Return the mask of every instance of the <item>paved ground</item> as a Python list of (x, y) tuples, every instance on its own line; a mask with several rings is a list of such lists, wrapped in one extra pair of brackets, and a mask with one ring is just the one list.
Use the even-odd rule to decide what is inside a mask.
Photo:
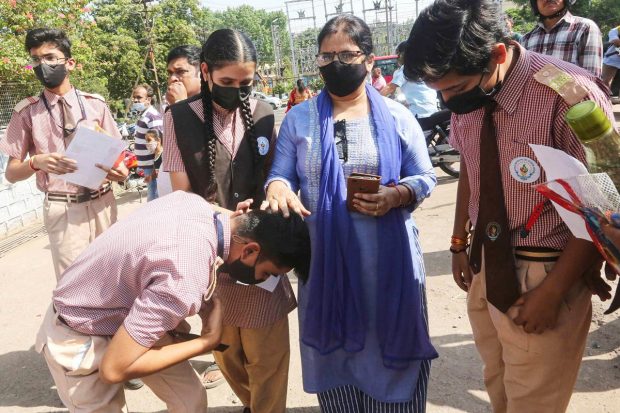
[[(441, 356), (433, 365), (428, 402), (428, 412), (488, 412), (490, 408), (481, 378), (481, 370), (465, 311), (465, 295), (454, 285), (450, 271), (450, 253), (446, 250), (451, 232), (456, 182), (437, 170), (440, 177), (438, 186), (431, 197), (415, 214), (419, 227), (428, 279), (427, 285), (432, 339)], [(33, 351), (34, 338), (49, 301), (55, 278), (53, 273), (47, 237), (43, 236), (35, 239), (11, 251), (0, 259), (0, 330), (3, 334), (0, 344), (0, 413), (37, 412), (64, 412), (43, 359)], [(619, 412), (620, 388), (620, 314), (602, 316), (603, 306), (595, 299), (593, 320), (582, 367), (569, 412), (610, 413)], [(302, 391), (298, 347), (297, 312), (290, 314), (292, 352), (289, 387), (288, 412), (318, 412), (316, 398)], [(213, 413), (241, 412), (241, 408), (230, 388), (225, 384), (209, 391), (209, 404)], [(166, 407), (146, 388), (127, 393), (128, 405), (131, 412), (164, 412)], [(121, 217), (140, 206), (136, 194), (125, 194), (119, 198)], [(210, 355), (195, 360), (197, 369), (203, 368)]]

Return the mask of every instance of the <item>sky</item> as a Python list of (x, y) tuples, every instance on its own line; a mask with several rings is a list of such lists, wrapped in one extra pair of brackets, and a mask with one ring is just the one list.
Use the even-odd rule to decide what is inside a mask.
[[(314, 10), (317, 28), (326, 22), (326, 8), (328, 16), (335, 12), (335, 6), (342, 1), (344, 11), (350, 11), (352, 5), (354, 14), (365, 19), (370, 24), (374, 22), (384, 22), (386, 18), (385, 9), (385, 1), (390, 1), (394, 8), (392, 17), (392, 21), (400, 23), (413, 20), (416, 14), (416, 0), (314, 0)], [(271, 11), (281, 10), (286, 12), (285, 0), (202, 0), (203, 5), (213, 10), (224, 10), (229, 7), (236, 7), (242, 5), (246, 5)], [(306, 17), (312, 16), (312, 0), (296, 0), (288, 2), (289, 16), (294, 19), (299, 16), (298, 12), (303, 11)], [(301, 31), (314, 25), (312, 19), (295, 19), (293, 23), (292, 32)], [(429, 4), (432, 0), (419, 0), (418, 7), (420, 11)], [(379, 12), (372, 10), (374, 1), (381, 1), (382, 6)], [(364, 17), (364, 7), (367, 11)]]

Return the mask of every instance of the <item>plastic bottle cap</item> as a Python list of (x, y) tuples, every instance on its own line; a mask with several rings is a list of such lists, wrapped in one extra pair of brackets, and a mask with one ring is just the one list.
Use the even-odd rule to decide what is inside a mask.
[(605, 134), (612, 128), (611, 122), (603, 111), (594, 101), (588, 100), (577, 104), (571, 107), (566, 113), (565, 118), (571, 128), (580, 140), (585, 141), (589, 141)]

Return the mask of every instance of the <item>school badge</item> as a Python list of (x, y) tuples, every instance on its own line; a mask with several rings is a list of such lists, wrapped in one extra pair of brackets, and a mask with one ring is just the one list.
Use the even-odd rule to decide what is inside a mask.
[(269, 149), (269, 141), (265, 136), (261, 136), (257, 138), (258, 149), (260, 156), (264, 156), (268, 153)]
[(532, 183), (536, 181), (540, 178), (541, 170), (540, 166), (533, 160), (527, 157), (517, 157), (512, 160), (510, 166), (510, 172), (512, 177), (519, 182), (526, 183)]
[(496, 222), (491, 222), (487, 224), (486, 229), (486, 234), (488, 238), (492, 241), (496, 241), (499, 236), (501, 232), (501, 226)]

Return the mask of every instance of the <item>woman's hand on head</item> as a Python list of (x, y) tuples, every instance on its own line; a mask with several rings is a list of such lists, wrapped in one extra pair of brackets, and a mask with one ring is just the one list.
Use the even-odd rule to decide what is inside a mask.
[(312, 213), (306, 209), (297, 196), (283, 181), (272, 181), (267, 188), (266, 200), (262, 203), (261, 207), (262, 211), (268, 208), (274, 211), (280, 211), (285, 217), (289, 216), (291, 210), (301, 216), (308, 216)]

